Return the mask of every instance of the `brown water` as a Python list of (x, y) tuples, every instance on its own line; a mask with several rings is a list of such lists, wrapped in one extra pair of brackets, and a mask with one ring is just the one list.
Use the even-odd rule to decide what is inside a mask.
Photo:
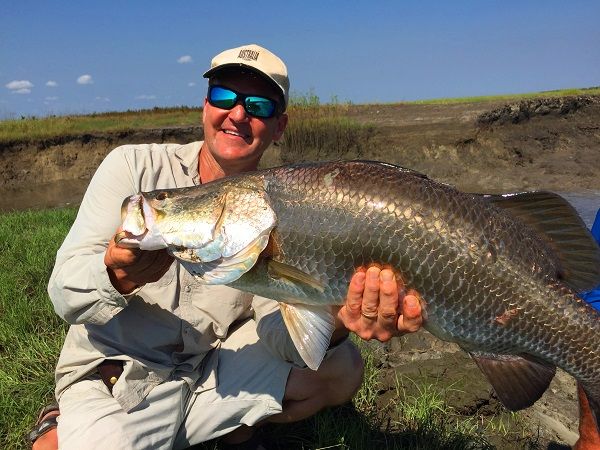
[(7, 188), (0, 189), (0, 212), (4, 212), (28, 209), (39, 209), (57, 207), (61, 207), (71, 205), (75, 206), (79, 205), (87, 187), (89, 180), (70, 180), (68, 181), (63, 181), (39, 184), (29, 187), (20, 187), (19, 189)]

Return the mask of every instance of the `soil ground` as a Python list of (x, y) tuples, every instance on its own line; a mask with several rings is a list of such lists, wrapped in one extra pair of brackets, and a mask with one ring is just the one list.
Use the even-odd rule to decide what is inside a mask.
[[(505, 192), (540, 189), (580, 193), (600, 191), (600, 96), (582, 96), (531, 100), (507, 104), (496, 101), (446, 104), (357, 105), (349, 108), (348, 116), (374, 127), (369, 143), (343, 157), (382, 160), (418, 170), (437, 180), (452, 184), (463, 190), (477, 192)], [(79, 136), (35, 142), (19, 142), (0, 146), (0, 211), (29, 207), (52, 206), (78, 202), (95, 168), (110, 150), (120, 144), (147, 142), (186, 142), (201, 139), (200, 126), (182, 129), (148, 130), (126, 133)], [(393, 340), (382, 348), (380, 366), (384, 375), (379, 403), (384, 409), (394, 391), (395, 375), (404, 376), (417, 382), (450, 388), (448, 400), (459, 415), (480, 418), (482, 422), (493, 413), (502, 410), (485, 379), (468, 356), (453, 345), (437, 341), (424, 331), (411, 336)], [(577, 438), (577, 407), (574, 381), (560, 370), (547, 392), (533, 407), (520, 414), (516, 420), (507, 420), (508, 432), (490, 431), (491, 440), (501, 449), (522, 448), (533, 438), (543, 448), (564, 448), (550, 443), (572, 445)], [(274, 147), (265, 154), (265, 165), (279, 164), (281, 148)], [(411, 383), (406, 383), (409, 396)]]

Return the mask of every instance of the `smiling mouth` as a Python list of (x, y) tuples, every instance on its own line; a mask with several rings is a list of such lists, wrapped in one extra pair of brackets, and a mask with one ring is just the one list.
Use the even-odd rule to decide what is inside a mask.
[(240, 137), (247, 140), (248, 136), (238, 132), (231, 130), (227, 130), (223, 129), (222, 132), (229, 135)]

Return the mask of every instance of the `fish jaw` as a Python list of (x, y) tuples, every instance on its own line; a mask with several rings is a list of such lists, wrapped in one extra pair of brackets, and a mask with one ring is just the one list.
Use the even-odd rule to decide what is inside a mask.
[(168, 246), (156, 228), (156, 212), (142, 194), (137, 194), (126, 198), (123, 202), (121, 210), (122, 218), (122, 231), (116, 235), (115, 240), (118, 246), (129, 248), (138, 248), (144, 250), (156, 250), (165, 248)]

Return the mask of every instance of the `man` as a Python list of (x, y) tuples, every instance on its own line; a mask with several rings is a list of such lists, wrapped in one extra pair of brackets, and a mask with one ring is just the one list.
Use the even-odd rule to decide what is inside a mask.
[[(305, 368), (283, 325), (276, 302), (221, 286), (202, 286), (164, 250), (153, 252), (120, 248), (112, 238), (119, 230), (121, 200), (130, 195), (155, 189), (191, 186), (257, 168), (261, 156), (268, 146), (281, 138), (286, 127), (289, 84), (286, 66), (277, 56), (255, 44), (220, 52), (212, 61), (211, 69), (203, 75), (209, 79), (209, 91), (204, 103), (203, 120), (205, 140), (184, 145), (130, 145), (117, 148), (103, 161), (90, 183), (73, 226), (60, 249), (48, 290), (57, 313), (71, 324), (56, 370), (56, 396), (59, 402), (58, 443), (62, 449), (103, 448), (182, 448), (221, 436), (223, 445), (251, 447), (254, 426), (267, 422), (293, 422), (308, 417), (325, 407), (347, 402), (361, 385), (363, 368), (359, 352), (346, 337), (350, 330), (367, 339), (388, 340), (394, 335), (418, 330), (422, 321), (419, 300), (414, 292), (404, 295), (392, 272), (374, 267), (356, 273), (350, 282), (346, 303), (338, 311), (330, 349), (317, 372)], [(44, 438), (55, 439), (53, 426)]]

